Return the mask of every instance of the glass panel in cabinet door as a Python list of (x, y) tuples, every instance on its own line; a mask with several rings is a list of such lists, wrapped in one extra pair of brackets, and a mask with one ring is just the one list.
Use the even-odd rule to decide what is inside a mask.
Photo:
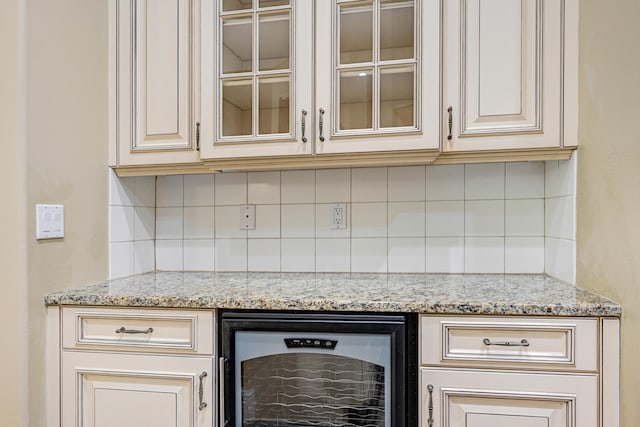
[(372, 111), (373, 103), (373, 69), (361, 69), (359, 70), (348, 70), (339, 72), (339, 92), (340, 96), (339, 113), (339, 130), (368, 129), (373, 129), (373, 115)]
[(339, 7), (338, 19), (339, 17), (339, 36), (338, 40), (339, 48), (339, 64), (349, 64), (371, 62), (373, 61), (373, 6), (372, 2), (359, 2), (354, 4), (341, 4)]
[(259, 71), (286, 70), (290, 69), (290, 31), (291, 23), (289, 11), (282, 13), (263, 13), (259, 15), (258, 31), (259, 37), (259, 48), (258, 53)]
[(415, 58), (415, 35), (414, 26), (415, 8), (413, 0), (381, 0), (380, 9), (380, 25), (379, 29), (380, 51), (380, 61), (410, 59)]
[(290, 0), (259, 0), (259, 8), (264, 8), (280, 6), (287, 6), (290, 4)]
[(225, 12), (243, 10), (252, 9), (253, 5), (251, 0), (222, 0), (222, 10)]
[(236, 73), (251, 72), (253, 67), (252, 60), (252, 43), (253, 25), (251, 16), (232, 17), (222, 19), (222, 41), (221, 45), (223, 50), (222, 55), (222, 74), (231, 74)]
[(252, 79), (243, 79), (241, 80), (228, 80), (222, 82), (222, 136), (226, 137), (231, 136), (243, 136), (252, 135), (252, 107), (253, 103), (252, 98), (253, 86)]
[(259, 95), (259, 109), (258, 113), (259, 129), (259, 134), (261, 135), (290, 133), (290, 81), (289, 76), (274, 76), (272, 77), (260, 78), (258, 87)]
[(380, 68), (380, 128), (399, 127), (414, 127), (416, 114), (415, 104), (415, 68), (412, 66), (392, 68)]

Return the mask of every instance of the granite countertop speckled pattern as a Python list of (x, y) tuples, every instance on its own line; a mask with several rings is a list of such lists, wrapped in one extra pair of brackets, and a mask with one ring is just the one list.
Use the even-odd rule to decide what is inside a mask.
[(316, 273), (219, 273), (194, 272), (153, 272), (52, 293), (45, 297), (46, 305), (87, 305), (110, 306), (288, 310), (387, 312), (414, 312), (440, 314), (590, 316), (621, 316), (621, 306), (598, 295), (543, 275), (460, 275), (438, 274), (338, 274)]

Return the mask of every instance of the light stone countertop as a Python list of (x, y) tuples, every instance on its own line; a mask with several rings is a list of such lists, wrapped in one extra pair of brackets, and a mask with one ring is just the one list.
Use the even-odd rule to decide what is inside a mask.
[(46, 305), (90, 305), (105, 306), (285, 310), (380, 312), (415, 312), (433, 314), (535, 315), (558, 316), (621, 316), (621, 306), (601, 296), (544, 275), (369, 274), (289, 273), (222, 273), (200, 272), (152, 272), (61, 291), (48, 294), (45, 298)]

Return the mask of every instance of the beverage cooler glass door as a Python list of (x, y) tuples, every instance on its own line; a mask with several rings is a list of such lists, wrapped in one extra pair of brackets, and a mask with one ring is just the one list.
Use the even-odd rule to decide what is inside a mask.
[(243, 320), (223, 318), (223, 339), (222, 378), (226, 379), (222, 392), (226, 401), (233, 395), (233, 404), (227, 401), (224, 409), (226, 416), (221, 425), (249, 427), (294, 426), (387, 427), (404, 425), (404, 351), (398, 351), (398, 345), (404, 350), (404, 324), (382, 324), (370, 316), (350, 316), (343, 322), (331, 315), (318, 315), (314, 318), (293, 319), (291, 314), (279, 321), (274, 318)]

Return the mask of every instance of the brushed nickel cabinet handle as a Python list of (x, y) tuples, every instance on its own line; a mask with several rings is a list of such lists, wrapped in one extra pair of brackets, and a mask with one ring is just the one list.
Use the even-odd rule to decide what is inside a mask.
[(145, 330), (140, 330), (126, 329), (124, 326), (114, 331), (117, 333), (132, 334), (149, 334), (153, 332), (153, 328), (149, 328)]
[(219, 357), (219, 396), (218, 400), (219, 406), (219, 427), (226, 427), (228, 424), (228, 420), (225, 419), (225, 367), (228, 361), (225, 357)]
[(303, 109), (302, 112), (301, 128), (302, 134), (302, 142), (305, 143), (306, 143), (308, 139), (307, 139), (305, 135), (306, 123), (307, 110)]
[(323, 142), (325, 141), (325, 137), (323, 135), (323, 120), (325, 112), (326, 111), (322, 108), (320, 108), (319, 111), (319, 139), (322, 143)]
[(452, 110), (453, 112), (453, 107), (451, 106), (449, 106), (447, 110), (448, 114), (448, 128), (449, 132), (447, 138), (449, 140), (453, 139), (452, 138), (453, 119)]
[(196, 151), (200, 151), (200, 122), (196, 122)]
[(434, 386), (430, 384), (427, 387), (427, 389), (429, 394), (428, 411), (428, 418), (427, 422), (429, 427), (432, 427), (434, 422), (433, 417), (433, 400), (432, 398)]
[(204, 396), (204, 392), (203, 383), (205, 377), (207, 377), (207, 373), (206, 372), (202, 372), (199, 376), (199, 390), (198, 394), (199, 396), (199, 410), (201, 411), (205, 408), (207, 407), (207, 403), (203, 401)]
[(530, 346), (530, 343), (525, 339), (523, 339), (519, 342), (503, 341), (505, 342), (493, 342), (488, 338), (484, 338), (483, 343), (488, 346), (495, 346), (516, 347), (526, 347)]

